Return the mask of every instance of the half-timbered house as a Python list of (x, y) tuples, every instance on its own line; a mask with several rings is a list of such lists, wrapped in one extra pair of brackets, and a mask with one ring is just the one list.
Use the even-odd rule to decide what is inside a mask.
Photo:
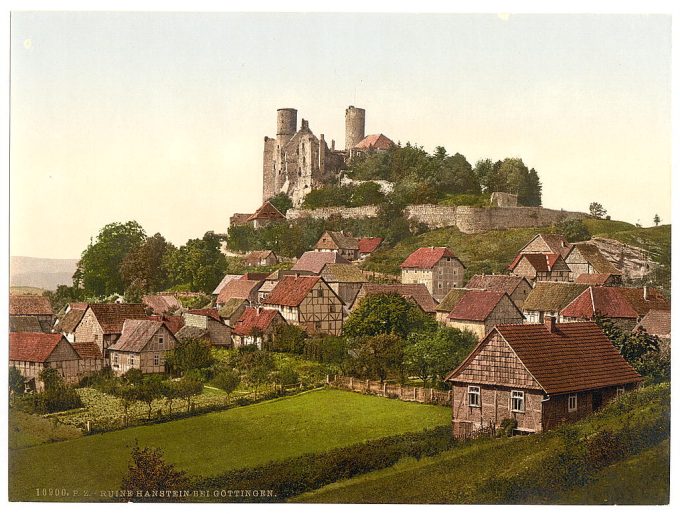
[(111, 367), (116, 375), (121, 375), (133, 368), (139, 369), (144, 373), (161, 373), (165, 371), (165, 354), (176, 347), (177, 341), (175, 337), (163, 322), (146, 319), (129, 319), (124, 322), (121, 335), (117, 342), (109, 348), (109, 356)]

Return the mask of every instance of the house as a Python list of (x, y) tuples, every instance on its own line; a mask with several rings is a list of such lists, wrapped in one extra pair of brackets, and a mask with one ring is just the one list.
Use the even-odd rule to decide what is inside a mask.
[(523, 277), (512, 275), (490, 275), (482, 274), (480, 275), (474, 275), (468, 282), (465, 287), (468, 289), (478, 289), (503, 292), (507, 293), (510, 298), (517, 307), (521, 310), (525, 300), (532, 289), (531, 284)]
[(372, 254), (382, 243), (384, 239), (381, 237), (364, 237), (358, 239), (358, 243), (359, 259), (362, 260), (366, 258)]
[(437, 303), (433, 298), (424, 284), (387, 284), (365, 283), (360, 290), (355, 299), (351, 307), (351, 311), (358, 306), (363, 298), (370, 295), (385, 294), (397, 294), (414, 303), (420, 307), (423, 312), (433, 315), (435, 315)]
[(590, 286), (560, 311), (560, 316), (563, 321), (578, 321), (593, 320), (598, 317), (603, 317), (611, 319), (620, 327), (627, 330), (632, 330), (640, 319), (651, 310), (670, 310), (670, 305), (660, 292), (653, 288), (633, 288)]
[(182, 305), (175, 296), (168, 294), (158, 294), (154, 295), (143, 295), (142, 302), (154, 315), (164, 315), (176, 312), (182, 309)]
[(286, 323), (278, 310), (248, 307), (236, 322), (232, 332), (232, 340), (235, 348), (253, 344), (260, 348), (266, 347), (272, 336), (274, 330), (277, 325)]
[(608, 273), (603, 274), (595, 273), (584, 273), (574, 277), (574, 283), (599, 286), (621, 286), (621, 275), (615, 275)]
[(359, 268), (350, 264), (339, 264), (329, 263), (324, 266), (320, 275), (333, 290), (341, 299), (346, 306), (352, 305), (352, 304), (363, 284), (367, 282), (367, 279)]
[(571, 249), (571, 245), (562, 234), (547, 234), (538, 234), (523, 247), (519, 250), (518, 254), (538, 254), (559, 254), (564, 260)]
[(231, 328), (223, 322), (217, 309), (194, 309), (183, 313), (184, 323), (184, 327), (196, 327), (206, 331), (205, 338), (209, 340), (213, 345), (220, 346), (231, 346)]
[(523, 306), (523, 313), (526, 319), (526, 323), (542, 323), (549, 315), (559, 320), (559, 312), (588, 287), (587, 285), (564, 282), (537, 282), (535, 286), (529, 294), (526, 299)]
[(445, 247), (426, 247), (417, 249), (404, 260), (401, 265), (402, 274), (401, 279), (402, 284), (424, 284), (432, 296), (438, 301), (442, 300), (451, 289), (463, 286), (465, 267), (461, 261), (455, 256), (451, 250)]
[(267, 272), (246, 272), (241, 276), (240, 280), (247, 280), (262, 281), (266, 280), (271, 273)]
[(341, 299), (325, 281), (320, 276), (311, 276), (287, 275), (282, 278), (263, 302), (265, 308), (278, 310), (288, 324), (298, 325), (310, 334), (341, 335), (344, 318), (344, 305)]
[[(321, 270), (317, 273), (313, 273), (312, 271), (290, 269), (292, 270), (277, 270), (269, 274), (258, 291), (258, 300), (261, 304), (264, 300), (271, 292), (280, 280), (285, 276), (293, 275), (304, 276), (308, 276), (319, 275)], [(306, 252), (311, 254), (317, 252)], [(323, 269), (324, 264), (322, 264), (321, 269)], [(320, 252), (316, 255), (322, 255)], [(307, 262), (311, 264), (311, 260)]]
[(146, 318), (155, 321), (160, 321), (164, 323), (173, 335), (177, 333), (185, 324), (184, 317), (181, 315), (150, 315)]
[(71, 343), (71, 345), (79, 356), (78, 371), (79, 377), (90, 375), (103, 369), (107, 364), (107, 362), (96, 344), (92, 342), (86, 342), (82, 343)]
[(664, 310), (650, 309), (634, 328), (634, 332), (643, 330), (649, 334), (657, 337), (670, 343), (671, 337), (671, 310)]
[(242, 277), (242, 275), (232, 274), (227, 274), (220, 282), (217, 287), (213, 290), (212, 295), (212, 296), (216, 297), (221, 291), (230, 281), (238, 279)]
[(264, 282), (260, 280), (246, 280), (240, 279), (228, 282), (222, 289), (218, 295), (216, 301), (216, 306), (218, 309), (225, 305), (230, 300), (234, 298), (245, 300), (251, 303), (257, 303), (258, 299), (258, 291)]
[(292, 267), (290, 271), (309, 272), (317, 275), (320, 274), (324, 266), (329, 263), (346, 264), (351, 264), (351, 262), (335, 251), (310, 251), (302, 254), (301, 256)]
[(104, 304), (90, 304), (74, 331), (74, 342), (93, 342), (98, 346), (101, 353), (107, 358), (107, 349), (116, 342), (121, 335), (124, 322), (131, 319), (146, 319), (147, 315), (143, 304)]
[(249, 267), (266, 266), (271, 266), (277, 264), (279, 260), (278, 256), (274, 252), (270, 250), (264, 250), (262, 251), (253, 251), (244, 257), (243, 261), (245, 265)]
[(218, 309), (218, 313), (223, 322), (228, 326), (233, 328), (234, 324), (241, 316), (250, 303), (247, 300), (239, 298), (232, 298)]
[(45, 368), (54, 368), (58, 370), (66, 383), (72, 384), (78, 382), (79, 374), (79, 355), (67, 340), (60, 334), (55, 334), (23, 332), (14, 332), (9, 334), (9, 366), (17, 368), (26, 381), (29, 388), (39, 391), (44, 390), (44, 385), (38, 376)]
[(350, 158), (363, 153), (378, 152), (385, 152), (396, 146), (392, 140), (381, 133), (379, 134), (368, 135), (353, 147), (350, 150)]
[(15, 316), (9, 315), (9, 332), (36, 332), (51, 333), (52, 331), (50, 328), (49, 323), (41, 323), (37, 316)]
[(165, 354), (176, 347), (177, 340), (164, 323), (160, 321), (145, 319), (128, 319), (124, 322), (120, 337), (109, 349), (109, 355), (111, 366), (115, 374), (121, 375), (133, 368), (139, 369), (144, 373), (165, 373)]
[(469, 289), (467, 288), (452, 288), (435, 308), (435, 316), (437, 321), (443, 324), (447, 323), (449, 314), (462, 298)]
[(453, 435), (457, 438), (467, 438), (483, 427), (498, 427), (505, 418), (517, 421), (516, 433), (536, 433), (551, 429), (565, 422), (572, 422), (587, 416), (624, 392), (635, 388), (642, 379), (595, 323), (590, 322), (557, 324), (551, 316), (544, 324), (496, 325), (470, 354), (446, 379), (452, 386), (452, 411)]
[(569, 280), (572, 272), (560, 254), (554, 253), (526, 253), (524, 254), (518, 254), (508, 268), (511, 273), (517, 276), (523, 277), (532, 282), (557, 281), (564, 282)]
[(522, 323), (524, 318), (521, 312), (505, 292), (477, 290), (470, 290), (465, 292), (446, 318), (446, 325), (461, 330), (467, 330), (473, 333), (481, 340), (488, 334), (495, 325), (504, 324)]
[(75, 342), (75, 330), (82, 319), (89, 305), (86, 303), (69, 303), (65, 308), (63, 314), (58, 316), (53, 328), (54, 332), (63, 334), (70, 343)]
[(41, 332), (50, 332), (53, 325), (53, 321), (54, 313), (50, 303), (47, 297), (35, 295), (9, 295), (9, 315), (16, 317), (30, 316), (36, 318), (41, 327)]
[(584, 274), (590, 274), (609, 275), (610, 285), (622, 285), (622, 272), (603, 256), (597, 246), (591, 243), (574, 243), (565, 258), (565, 262), (571, 270), (570, 281)]
[(246, 222), (256, 229), (266, 226), (272, 222), (286, 220), (285, 216), (268, 201), (265, 201), (261, 207), (253, 214), (247, 218)]
[(343, 231), (325, 231), (316, 244), (314, 248), (316, 252), (336, 252), (341, 256), (350, 261), (359, 259), (359, 244), (358, 239), (351, 236)]

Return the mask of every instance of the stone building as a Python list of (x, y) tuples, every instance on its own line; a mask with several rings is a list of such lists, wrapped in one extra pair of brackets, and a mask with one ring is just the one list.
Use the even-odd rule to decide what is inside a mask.
[(454, 438), (468, 438), (481, 429), (497, 428), (505, 418), (515, 420), (517, 424), (516, 433), (536, 433), (551, 429), (562, 423), (576, 421), (594, 412), (619, 395), (636, 387), (643, 379), (625, 360), (598, 326), (593, 322), (556, 324), (553, 317), (544, 324), (498, 325), (491, 331), (459, 366), (445, 378), (452, 386), (452, 421)]
[(570, 280), (574, 280), (578, 277), (584, 274), (588, 274), (609, 275), (609, 285), (622, 285), (622, 275), (621, 271), (605, 258), (596, 245), (589, 243), (577, 243), (572, 245), (568, 254), (566, 255), (565, 260), (571, 271)]
[(346, 306), (350, 306), (354, 301), (363, 284), (367, 282), (367, 279), (359, 268), (350, 264), (339, 264), (329, 263), (324, 266), (320, 275), (341, 299)]
[(248, 254), (244, 257), (244, 261), (245, 266), (249, 267), (270, 266), (277, 264), (279, 261), (279, 259), (275, 252), (268, 250), (262, 250), (260, 251), (253, 251)]
[(358, 239), (342, 231), (325, 231), (315, 245), (314, 249), (319, 252), (336, 252), (341, 256), (350, 261), (358, 260), (359, 256), (359, 243)]
[(125, 321), (132, 319), (146, 319), (147, 315), (143, 304), (113, 304), (90, 304), (74, 331), (74, 342), (92, 342), (96, 344), (103, 356), (107, 358), (107, 349), (116, 342), (121, 335)]
[(484, 338), (496, 324), (521, 324), (524, 318), (521, 312), (505, 292), (477, 290), (468, 290), (459, 300), (446, 317), (446, 325), (461, 330), (467, 330), (475, 334), (480, 340)]
[(115, 374), (121, 375), (133, 368), (139, 369), (144, 373), (163, 373), (165, 369), (165, 354), (176, 347), (177, 340), (164, 323), (160, 321), (145, 319), (129, 319), (124, 322), (121, 335), (117, 342), (109, 348), (110, 364)]
[(453, 253), (450, 249), (443, 247), (426, 247), (417, 249), (405, 259), (401, 265), (402, 274), (401, 278), (402, 284), (424, 284), (430, 293), (437, 301), (441, 301), (452, 288), (462, 287), (464, 279), (465, 266)]
[(205, 330), (205, 339), (209, 340), (213, 345), (220, 346), (231, 346), (231, 328), (224, 323), (217, 309), (194, 309), (183, 313), (184, 322), (184, 326), (177, 334), (178, 339), (182, 339), (182, 330), (186, 327), (196, 327)]

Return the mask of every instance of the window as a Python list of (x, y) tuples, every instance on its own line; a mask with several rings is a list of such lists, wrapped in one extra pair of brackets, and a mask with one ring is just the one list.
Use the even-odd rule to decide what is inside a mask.
[(164, 343), (164, 339), (161, 335), (158, 340), (158, 344), (160, 348), (163, 348)]
[(480, 396), (480, 386), (468, 386), (468, 405), (471, 407), (481, 407)]
[(94, 337), (94, 342), (98, 342), (98, 334), (95, 334)]
[(329, 312), (334, 313), (336, 312), (335, 306), (334, 304), (330, 304), (329, 307)]
[(323, 298), (323, 289), (319, 288), (321, 289), (317, 289), (317, 297), (321, 298), (322, 296)]
[(524, 391), (511, 391), (511, 410), (514, 412), (524, 412)]
[(153, 365), (155, 366), (159, 366), (160, 362), (160, 358), (158, 354), (154, 354), (153, 359)]
[(573, 412), (577, 411), (577, 394), (570, 394), (568, 398), (568, 410), (569, 412)]
[(118, 365), (118, 354), (114, 354), (113, 357), (113, 363), (116, 365)]
[(128, 359), (129, 366), (134, 366), (134, 356), (130, 355)]
[(616, 392), (616, 397), (618, 397), (624, 394), (625, 392), (625, 387), (623, 386), (618, 386)]

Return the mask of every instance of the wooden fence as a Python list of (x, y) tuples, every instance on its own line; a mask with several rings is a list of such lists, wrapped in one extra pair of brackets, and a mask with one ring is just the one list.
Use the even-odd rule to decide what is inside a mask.
[(451, 403), (452, 391), (442, 391), (430, 388), (411, 386), (402, 386), (398, 384), (360, 379), (338, 375), (327, 377), (327, 382), (330, 386), (357, 392), (398, 399), (405, 401), (449, 406)]

